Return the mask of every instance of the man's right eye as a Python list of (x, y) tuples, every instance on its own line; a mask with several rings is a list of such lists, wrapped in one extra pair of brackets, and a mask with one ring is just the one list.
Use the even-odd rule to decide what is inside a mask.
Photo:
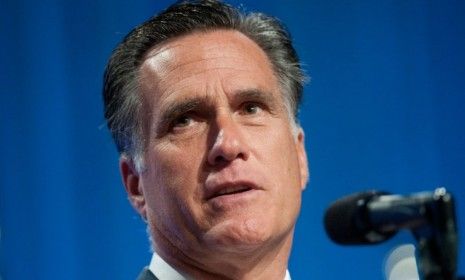
[(193, 119), (190, 115), (182, 115), (174, 120), (172, 124), (172, 128), (180, 128), (189, 126), (192, 123)]

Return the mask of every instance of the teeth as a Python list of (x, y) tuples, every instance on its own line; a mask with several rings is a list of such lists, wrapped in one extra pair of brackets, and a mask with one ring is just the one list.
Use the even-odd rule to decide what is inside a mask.
[(248, 187), (242, 186), (235, 186), (233, 187), (228, 187), (218, 192), (218, 195), (222, 195), (230, 193), (233, 193), (246, 190), (248, 189)]

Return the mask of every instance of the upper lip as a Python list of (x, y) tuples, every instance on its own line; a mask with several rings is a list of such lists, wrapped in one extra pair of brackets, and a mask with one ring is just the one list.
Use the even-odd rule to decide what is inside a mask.
[(250, 181), (240, 180), (236, 180), (238, 181), (225, 182), (213, 184), (207, 184), (206, 189), (205, 196), (206, 200), (208, 200), (221, 195), (234, 192), (243, 190), (246, 191), (254, 189), (260, 189), (256, 184)]

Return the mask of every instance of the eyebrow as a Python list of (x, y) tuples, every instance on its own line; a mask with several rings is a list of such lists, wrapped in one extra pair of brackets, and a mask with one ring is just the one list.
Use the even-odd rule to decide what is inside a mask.
[(159, 127), (163, 127), (168, 124), (174, 119), (179, 116), (187, 112), (191, 111), (200, 107), (206, 107), (207, 103), (204, 98), (198, 97), (191, 97), (193, 98), (188, 98), (181, 101), (172, 103), (162, 112), (159, 124)]
[(246, 100), (258, 102), (262, 102), (268, 105), (273, 107), (276, 106), (276, 99), (272, 93), (259, 89), (251, 88), (253, 89), (247, 89), (241, 90), (235, 93), (234, 95), (234, 99), (242, 101)]
[[(161, 114), (160, 120), (157, 127), (157, 131), (164, 129), (168, 124), (176, 118), (188, 112), (193, 111), (200, 111), (211, 112), (207, 109), (212, 105), (213, 101), (208, 96), (207, 98), (198, 96), (200, 97), (192, 97), (171, 103), (167, 107)], [(233, 94), (233, 103), (238, 103), (246, 101), (261, 102), (265, 103), (271, 109), (276, 108), (276, 99), (271, 92), (266, 92), (260, 89), (250, 88), (252, 89), (247, 89), (239, 90)]]

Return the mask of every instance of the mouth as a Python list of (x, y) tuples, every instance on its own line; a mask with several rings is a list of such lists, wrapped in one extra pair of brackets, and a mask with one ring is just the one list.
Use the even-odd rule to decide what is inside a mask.
[(255, 185), (246, 183), (234, 183), (230, 184), (226, 184), (218, 185), (208, 191), (207, 190), (206, 200), (210, 200), (215, 198), (220, 197), (232, 196), (248, 192), (259, 189)]
[(222, 189), (217, 193), (213, 196), (218, 196), (235, 194), (248, 191), (252, 189), (251, 187), (245, 186), (232, 186), (231, 187), (227, 187), (224, 189)]

